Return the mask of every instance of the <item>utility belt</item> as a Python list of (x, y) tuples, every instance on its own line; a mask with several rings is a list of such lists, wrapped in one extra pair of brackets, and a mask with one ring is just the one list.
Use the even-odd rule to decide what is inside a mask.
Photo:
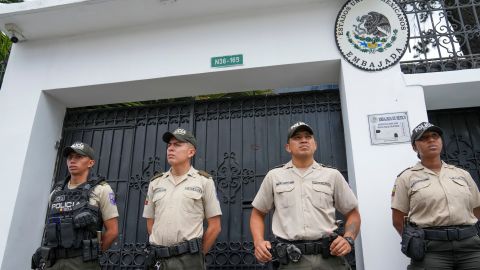
[(435, 227), (428, 227), (423, 229), (425, 234), (425, 240), (446, 241), (458, 241), (470, 238), (478, 234), (477, 225), (468, 225), (466, 226), (457, 226)]
[(146, 265), (149, 266), (155, 265), (156, 261), (186, 254), (199, 254), (202, 250), (202, 238), (195, 238), (190, 240), (181, 242), (177, 244), (170, 246), (152, 245), (151, 243), (146, 249)]
[(419, 261), (423, 261), (426, 251), (426, 245), (425, 240), (444, 241), (458, 241), (467, 239), (479, 234), (480, 230), (480, 222), (474, 225), (458, 226), (449, 226), (433, 227), (421, 228), (412, 223), (405, 221), (403, 230), (401, 246), (401, 250), (405, 255), (414, 260)]
[(53, 247), (43, 246), (37, 249), (35, 253), (33, 254), (31, 262), (31, 269), (42, 269), (53, 266), (58, 259), (62, 259), (78, 257), (82, 256), (84, 262), (96, 260), (101, 256), (101, 251), (100, 244), (96, 238), (89, 240), (83, 240), (81, 248), (73, 248)]
[(281, 264), (285, 265), (291, 262), (295, 263), (299, 261), (303, 255), (317, 255), (321, 254), (323, 258), (329, 258), (334, 256), (330, 254), (330, 245), (338, 236), (335, 232), (329, 236), (316, 240), (307, 240), (291, 241), (287, 240), (277, 237), (275, 242), (273, 241), (272, 253), (273, 259), (274, 264)]

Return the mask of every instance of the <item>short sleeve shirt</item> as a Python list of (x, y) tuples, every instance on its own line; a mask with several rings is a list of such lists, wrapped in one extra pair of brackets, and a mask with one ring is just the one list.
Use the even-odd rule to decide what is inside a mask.
[[(102, 215), (102, 219), (105, 221), (119, 216), (114, 192), (110, 186), (107, 182), (102, 182), (95, 186), (90, 195), (89, 200), (89, 204), (98, 207)], [(72, 189), (70, 188), (75, 188), (79, 185), (75, 186), (67, 185), (67, 188)]]
[(333, 232), (338, 227), (335, 223), (335, 209), (343, 214), (347, 214), (358, 206), (356, 197), (339, 171), (314, 162), (304, 173), (297, 169), (291, 161), (281, 167), (270, 170), (264, 179), (252, 205), (261, 212), (268, 213), (271, 209), (275, 208), (272, 221), (272, 231), (275, 236), (288, 240), (314, 240), (319, 239)]
[(399, 175), (395, 182), (392, 194), (391, 207), (409, 215), (410, 221), (421, 227), (443, 226), (466, 225), (476, 224), (477, 220), (473, 213), (474, 208), (480, 207), (480, 196), (478, 188), (471, 176), (467, 171), (442, 162), (441, 172), (438, 174), (425, 167), (419, 162), (413, 167), (406, 170)]
[(222, 214), (213, 179), (202, 175), (195, 169), (192, 166), (185, 178), (176, 184), (170, 170), (169, 171), (154, 179), (149, 185), (148, 191), (145, 202), (143, 217), (155, 219), (149, 240), (151, 244), (169, 246), (184, 241), (203, 236), (203, 220)]

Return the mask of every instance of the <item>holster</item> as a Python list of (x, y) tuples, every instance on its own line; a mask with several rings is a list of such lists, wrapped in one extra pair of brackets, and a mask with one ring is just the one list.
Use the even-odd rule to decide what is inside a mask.
[(145, 248), (145, 263), (144, 263), (147, 268), (148, 269), (153, 266), (156, 262), (155, 253), (153, 248), (149, 245)]
[(416, 261), (422, 261), (424, 258), (426, 250), (425, 240), (425, 236), (424, 231), (420, 228), (411, 224), (412, 223), (405, 223), (404, 226), (402, 235), (401, 250), (405, 255), (412, 259)]
[(272, 249), (273, 257), (279, 264), (286, 265), (290, 262), (289, 261), (287, 250), (287, 244), (285, 243), (278, 242), (276, 243), (275, 243)]
[(34, 269), (43, 269), (46, 267), (50, 267), (54, 264), (56, 259), (55, 256), (54, 249), (49, 247), (42, 246), (41, 248), (40, 246), (32, 256), (31, 263), (31, 268)]

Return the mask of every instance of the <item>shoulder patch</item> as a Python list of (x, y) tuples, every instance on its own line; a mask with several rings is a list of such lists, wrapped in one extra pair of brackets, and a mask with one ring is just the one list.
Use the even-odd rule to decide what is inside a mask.
[(156, 180), (155, 179), (160, 177), (164, 175), (164, 172), (158, 172), (154, 174), (150, 179), (150, 181)]
[(409, 167), (405, 169), (398, 174), (397, 177), (399, 177), (406, 171), (414, 167)]
[(198, 170), (198, 174), (207, 178), (212, 178), (212, 176), (208, 173), (207, 172), (202, 170)]

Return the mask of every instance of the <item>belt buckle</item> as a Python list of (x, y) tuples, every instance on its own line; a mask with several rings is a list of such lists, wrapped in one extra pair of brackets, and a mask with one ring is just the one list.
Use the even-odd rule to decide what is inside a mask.
[(305, 243), (305, 250), (303, 251), (302, 252), (307, 255), (315, 254), (316, 253), (315, 248), (315, 243)]
[(450, 228), (446, 229), (446, 231), (448, 240), (459, 240), (460, 236), (459, 231), (458, 229), (451, 229)]
[(168, 248), (169, 256), (177, 256), (178, 254), (178, 249), (176, 245), (172, 246), (169, 246)]

